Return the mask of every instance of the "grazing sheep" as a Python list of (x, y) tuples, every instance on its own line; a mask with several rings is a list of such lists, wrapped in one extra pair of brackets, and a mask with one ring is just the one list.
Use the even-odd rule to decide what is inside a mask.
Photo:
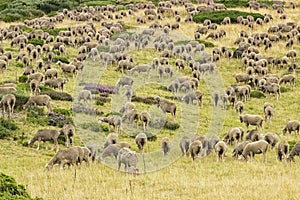
[(188, 149), (189, 149), (193, 162), (194, 161), (196, 157), (197, 156), (199, 155), (202, 149), (202, 142), (198, 140), (196, 140), (191, 143), (190, 144)]
[(287, 74), (289, 75), (285, 75), (280, 79), (279, 84), (280, 86), (283, 82), (286, 86), (287, 83), (289, 83), (291, 87), (294, 87), (295, 83), (295, 77), (296, 79), (295, 75), (291, 74)]
[(29, 75), (35, 73), (35, 71), (33, 67), (31, 66), (26, 66), (24, 70), (23, 75)]
[(0, 103), (0, 109), (2, 106), (2, 114), (4, 118), (5, 108), (6, 107), (8, 107), (8, 118), (10, 119), (13, 113), (15, 104), (16, 102), (16, 98), (14, 94), (5, 94), (7, 95), (3, 95), (1, 100)]
[(126, 101), (131, 102), (132, 97), (134, 96), (134, 92), (133, 88), (129, 85), (124, 85), (124, 97), (128, 99), (125, 99), (125, 101), (128, 100)]
[(287, 159), (289, 151), (289, 143), (287, 141), (283, 141), (279, 143), (277, 147), (277, 159), (281, 162), (283, 158), (286, 159)]
[(183, 96), (181, 100), (186, 103), (189, 104), (193, 104), (193, 101), (196, 100), (198, 101), (198, 105), (201, 106), (202, 104), (202, 93), (199, 91), (191, 91), (189, 92), (185, 95)]
[(39, 82), (41, 82), (43, 80), (44, 76), (42, 73), (36, 72), (38, 73), (30, 74), (27, 80), (27, 83), (31, 83), (29, 82), (34, 79), (38, 81)]
[(176, 114), (176, 108), (177, 110), (176, 104), (167, 100), (160, 98), (162, 97), (156, 96), (154, 99), (156, 100), (158, 104), (157, 103), (157, 107), (160, 107), (163, 112), (166, 113), (171, 113), (173, 117), (174, 121), (175, 120)]
[(218, 102), (220, 98), (220, 94), (219, 91), (214, 91), (212, 94), (213, 103), (214, 107), (217, 107), (218, 106)]
[(271, 146), (271, 150), (273, 150), (279, 139), (277, 135), (278, 134), (276, 134), (269, 132), (264, 135), (264, 140), (270, 144)]
[(98, 123), (100, 124), (104, 122), (110, 124), (108, 125), (112, 125), (113, 126), (116, 133), (119, 133), (122, 122), (122, 118), (118, 115), (111, 115), (107, 117), (102, 117), (98, 119)]
[(267, 122), (268, 118), (270, 123), (272, 120), (273, 115), (274, 117), (274, 107), (270, 106), (264, 106), (264, 112), (265, 118), (265, 122)]
[(45, 76), (44, 77), (46, 81), (48, 78), (53, 79), (54, 78), (58, 78), (58, 71), (55, 69), (47, 69), (45, 73)]
[(283, 132), (283, 134), (284, 136), (287, 131), (291, 134), (292, 131), (294, 131), (296, 135), (297, 132), (299, 135), (300, 126), (300, 122), (297, 120), (291, 120), (289, 121), (288, 121), (285, 127), (282, 132)]
[(240, 117), (240, 121), (241, 123), (245, 123), (245, 124), (248, 130), (249, 125), (253, 125), (257, 127), (258, 128), (262, 129), (263, 117), (262, 117), (259, 115), (245, 114), (241, 114)]
[(90, 157), (92, 158), (92, 162), (94, 162), (96, 158), (98, 150), (98, 145), (96, 143), (92, 142), (88, 142), (86, 145), (86, 146), (90, 151)]
[(245, 141), (238, 142), (232, 152), (232, 157), (236, 159), (241, 155), (246, 145), (250, 143), (252, 141), (247, 140)]
[(75, 127), (71, 124), (64, 124), (63, 128), (59, 131), (64, 134), (66, 142), (66, 147), (68, 148), (70, 144), (70, 138), (72, 138), (72, 146), (74, 146), (75, 131)]
[(183, 156), (186, 156), (187, 152), (188, 152), (191, 141), (191, 139), (189, 137), (185, 136), (184, 136), (180, 139), (179, 144), (179, 146), (181, 150)]
[(151, 116), (149, 112), (145, 111), (142, 111), (140, 114), (140, 120), (142, 121), (144, 133), (146, 131), (149, 124), (151, 120)]
[(148, 77), (149, 78), (150, 78), (150, 74), (151, 66), (147, 64), (143, 64), (139, 65), (135, 67), (130, 70), (131, 75), (133, 75), (136, 70), (138, 72), (138, 76), (139, 76), (141, 72), (146, 72)]
[(172, 144), (169, 138), (165, 137), (161, 140), (161, 147), (163, 154), (163, 156), (165, 156), (170, 152)]
[(260, 139), (260, 135), (258, 131), (256, 130), (248, 130), (246, 133), (246, 140), (248, 140), (253, 141), (251, 142), (258, 141)]
[(132, 85), (134, 81), (131, 77), (127, 76), (122, 76), (118, 82), (117, 81), (117, 85), (118, 87), (127, 85), (132, 86)]
[(7, 69), (7, 62), (4, 60), (0, 59), (0, 69), (3, 70)]
[(255, 154), (263, 154), (264, 159), (263, 157), (264, 162), (266, 162), (266, 153), (268, 149), (268, 144), (267, 142), (263, 140), (259, 140), (259, 141), (252, 142), (246, 145), (240, 157), (240, 159), (248, 160), (248, 156), (250, 156), (250, 161), (252, 156), (253, 158)]
[(291, 161), (295, 162), (294, 158), (295, 156), (299, 156), (299, 160), (300, 158), (300, 141), (298, 141), (294, 146), (289, 154), (288, 153), (287, 160), (291, 162)]
[[(39, 150), (41, 140), (42, 141), (43, 141), (46, 145), (46, 141), (50, 141), (53, 140), (56, 151), (58, 151), (58, 138), (61, 133), (61, 132), (54, 129), (42, 129), (37, 131), (31, 140), (29, 140), (28, 145), (30, 147), (36, 142), (34, 141), (38, 141), (38, 145), (37, 150)], [(48, 149), (47, 144), (46, 146), (46, 150)]]
[(74, 79), (76, 76), (76, 67), (74, 65), (62, 63), (63, 62), (59, 61), (55, 64), (59, 65), (63, 73), (72, 73)]
[(118, 153), (122, 147), (117, 144), (109, 144), (103, 151), (99, 157), (98, 156), (98, 161), (101, 162), (107, 157), (115, 157), (117, 160)]
[[(61, 170), (62, 169), (63, 169), (66, 164), (71, 165), (72, 165), (76, 168), (77, 165), (81, 155), (80, 154), (78, 148), (72, 147), (73, 148), (68, 148), (63, 150), (59, 150), (48, 163), (47, 163), (45, 167), (49, 170), (56, 164), (59, 164)], [(82, 151), (81, 153), (83, 153)]]
[(80, 103), (80, 102), (83, 98), (84, 103), (86, 104), (89, 99), (90, 102), (91, 107), (92, 105), (92, 97), (93, 99), (91, 91), (87, 90), (84, 90), (84, 89), (80, 91), (78, 97), (78, 103)]
[(239, 101), (235, 104), (235, 109), (238, 114), (241, 115), (242, 114), (244, 109), (244, 105), (243, 102)]
[(217, 154), (217, 162), (218, 162), (220, 158), (224, 163), (224, 157), (226, 157), (226, 155), (225, 155), (228, 150), (228, 148), (226, 144), (224, 143), (226, 142), (220, 141), (215, 145), (214, 149), (215, 147), (215, 151)]
[(242, 82), (244, 82), (246, 84), (249, 82), (250, 78), (251, 77), (247, 74), (236, 74), (235, 77), (237, 83)]
[(39, 95), (35, 96), (31, 96), (25, 105), (23, 105), (23, 108), (24, 110), (28, 108), (28, 106), (34, 105), (35, 106), (46, 106), (48, 108), (49, 112), (52, 112), (52, 109), (50, 104), (51, 102), (51, 97), (50, 97), (47, 95)]
[(147, 141), (147, 137), (145, 133), (140, 133), (136, 135), (135, 139), (136, 145), (137, 143), (138, 149), (141, 150), (139, 151), (144, 150), (144, 146), (146, 145)]
[(64, 86), (68, 81), (68, 79), (66, 78), (54, 78), (56, 79), (51, 79), (44, 82), (42, 83), (46, 86), (48, 86), (55, 89), (60, 89), (63, 93)]
[(129, 150), (131, 149), (125, 148), (121, 148), (123, 149), (120, 149), (117, 156), (118, 165), (118, 169), (119, 171), (122, 163), (125, 165), (125, 172), (128, 172), (128, 168), (133, 167), (137, 169), (138, 156), (137, 156), (136, 152)]
[(133, 109), (136, 109), (136, 107), (134, 103), (130, 102), (126, 102), (122, 107), (119, 112), (122, 113), (126, 112)]
[(91, 150), (90, 152), (89, 148), (85, 147), (78, 147), (82, 149), (83, 153), (81, 159), (80, 157), (81, 162), (78, 162), (81, 164), (82, 161), (85, 161), (87, 166), (89, 166), (89, 158), (91, 154)]
[(242, 127), (237, 127), (230, 129), (226, 135), (224, 137), (223, 141), (227, 143), (228, 144), (232, 145), (232, 144), (235, 140), (239, 142), (243, 140), (244, 130)]
[(114, 133), (110, 133), (107, 137), (105, 142), (102, 147), (103, 147), (104, 150), (108, 145), (112, 144), (116, 144), (118, 141), (118, 134)]
[(280, 85), (276, 83), (268, 83), (264, 85), (260, 88), (263, 92), (268, 94), (269, 97), (270, 95), (270, 93), (274, 93), (276, 96), (277, 101), (279, 99), (281, 94), (280, 93)]

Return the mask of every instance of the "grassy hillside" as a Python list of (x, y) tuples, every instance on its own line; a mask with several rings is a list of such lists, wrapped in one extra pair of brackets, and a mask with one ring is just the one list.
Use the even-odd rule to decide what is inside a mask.
[[(297, 184), (300, 177), (298, 171), (299, 159), (295, 163), (277, 162), (276, 157), (276, 150), (267, 152), (267, 163), (262, 162), (262, 155), (257, 155), (252, 162), (243, 162), (232, 158), (231, 153), (234, 147), (230, 145), (224, 162), (216, 162), (217, 157), (214, 152), (203, 158), (198, 158), (193, 162), (190, 157), (181, 157), (178, 145), (179, 139), (184, 135), (203, 134), (209, 136), (215, 134), (222, 138), (233, 127), (242, 126), (246, 131), (246, 126), (240, 123), (238, 113), (228, 105), (227, 109), (212, 106), (211, 93), (216, 90), (223, 91), (228, 86), (235, 82), (234, 74), (245, 72), (240, 59), (222, 57), (216, 64), (218, 69), (212, 75), (208, 74), (201, 77), (198, 89), (203, 93), (203, 106), (193, 105), (187, 105), (173, 98), (173, 94), (166, 90), (166, 86), (174, 79), (179, 76), (191, 76), (191, 70), (187, 67), (183, 70), (177, 70), (175, 64), (176, 57), (172, 57), (170, 61), (170, 65), (174, 72), (174, 77), (170, 78), (166, 76), (160, 81), (156, 71), (152, 70), (149, 78), (142, 73), (138, 78), (137, 74), (132, 75), (134, 82), (133, 86), (137, 97), (153, 97), (157, 95), (176, 103), (178, 108), (175, 122), (169, 113), (165, 117), (158, 108), (150, 102), (134, 101), (138, 111), (146, 110), (150, 112), (153, 120), (160, 118), (174, 124), (178, 124), (179, 128), (171, 131), (172, 127), (156, 128), (150, 127), (146, 132), (155, 136), (156, 140), (148, 141), (145, 151), (145, 164), (140, 153), (138, 167), (141, 173), (135, 176), (116, 171), (117, 163), (114, 158), (108, 158), (102, 163), (93, 163), (88, 167), (84, 164), (76, 170), (72, 167), (61, 170), (56, 166), (49, 172), (45, 167), (55, 152), (51, 150), (45, 150), (43, 142), (40, 151), (36, 150), (36, 144), (31, 148), (27, 147), (27, 142), (38, 129), (47, 128), (59, 129), (59, 125), (50, 123), (45, 109), (34, 108), (26, 110), (17, 109), (11, 121), (17, 128), (1, 125), (8, 135), (0, 141), (0, 171), (14, 177), (18, 183), (25, 185), (30, 196), (48, 199), (207, 199), (300, 199), (300, 192)], [(115, 86), (122, 74), (116, 70), (117, 64), (106, 67), (102, 60), (86, 59), (84, 70), (78, 73), (77, 78), (68, 77), (69, 81), (65, 86), (64, 92), (73, 96), (74, 101), (56, 100), (51, 101), (55, 112), (64, 114), (71, 117), (76, 125), (75, 145), (83, 146), (89, 141), (96, 142), (100, 147), (111, 130), (107, 124), (101, 125), (97, 124), (98, 115), (88, 115), (80, 113), (71, 113), (70, 108), (74, 105), (78, 105), (77, 98), (83, 82), (93, 82), (103, 85)], [(282, 135), (282, 130), (288, 120), (299, 119), (299, 88), (300, 82), (298, 78), (299, 68), (295, 73), (297, 78), (293, 89), (288, 86), (281, 86), (282, 93), (279, 101), (273, 94), (269, 97), (256, 97), (257, 90), (253, 88), (252, 98), (245, 105), (245, 113), (263, 115), (263, 104), (268, 101), (273, 103), (275, 107), (275, 115), (271, 123), (263, 123), (264, 129), (260, 133), (272, 132), (278, 135), (281, 141), (286, 140), (293, 144), (300, 139), (299, 135), (293, 134)], [(280, 20), (277, 11), (270, 9), (261, 9), (257, 11), (262, 15), (269, 12), (274, 18), (269, 24), (255, 25), (253, 30), (239, 24), (223, 25), (218, 25), (218, 30), (222, 29), (226, 31), (226, 37), (214, 40), (205, 40), (205, 34), (199, 39), (218, 48), (224, 46), (234, 49), (238, 47), (234, 43), (241, 30), (245, 30), (249, 35), (259, 32), (266, 32), (269, 26), (298, 20), (300, 8), (292, 9), (286, 7), (287, 20)], [(8, 62), (8, 66), (0, 78), (1, 83), (10, 81), (18, 84), (18, 95), (25, 99), (30, 97), (29, 85), (18, 81), (24, 69), (13, 59)], [(126, 53), (133, 57), (135, 65), (152, 63), (153, 58), (160, 57), (160, 53), (154, 50), (153, 39), (164, 32), (158, 29), (146, 48), (136, 51), (132, 41)], [(106, 115), (110, 113), (118, 112), (124, 102), (123, 92), (121, 88), (119, 94), (110, 94), (107, 100), (98, 100), (95, 95), (93, 106)], [(171, 30), (169, 36), (177, 44), (182, 44), (194, 39), (194, 32), (199, 25), (193, 22), (188, 23), (181, 21), (179, 30)], [(272, 56), (280, 58), (286, 55), (287, 50), (294, 48), (299, 53), (299, 43), (295, 41), (295, 45), (291, 48), (285, 48), (286, 39), (282, 39), (278, 42), (274, 43), (272, 48), (265, 50), (263, 46), (257, 47), (264, 58)], [(119, 140), (129, 142), (133, 150), (139, 152), (132, 136), (143, 131), (139, 121), (139, 128), (133, 128), (127, 122), (122, 125), (122, 130), (119, 136)], [(149, 21), (145, 24), (137, 23), (136, 18), (143, 15), (143, 10), (122, 19), (128, 27), (127, 31), (131, 34), (135, 32), (139, 34), (153, 22)], [(161, 157), (160, 142), (163, 137), (169, 137), (172, 141), (172, 150), (169, 156)], [(88, 22), (73, 21), (66, 17), (62, 23), (56, 23), (56, 29), (63, 30), (70, 26), (84, 25)], [(3, 40), (0, 44), (6, 51), (11, 51), (14, 59), (19, 52), (19, 48), (10, 46), (10, 40)], [(63, 57), (69, 61), (76, 57), (79, 49), (67, 45), (66, 53)], [(281, 69), (268, 65), (269, 73), (277, 74), (281, 77), (288, 73), (286, 68)], [(165, 16), (159, 24), (175, 23), (175, 19)], [(182, 18), (186, 15), (183, 5), (172, 7), (179, 11)], [(190, 55), (196, 60), (202, 58), (198, 52)], [(205, 51), (211, 54), (213, 47), (211, 45), (206, 47)], [(93, 22), (98, 31), (101, 27), (101, 22)], [(53, 67), (59, 70), (59, 77), (64, 77), (57, 65), (53, 63)], [(234, 8), (243, 12), (249, 12), (249, 8)], [(1, 27), (8, 27), (13, 24), (0, 22)], [(61, 150), (65, 148), (63, 138), (60, 145)], [(58, 92), (45, 87), (43, 91)], [(295, 63), (299, 63), (299, 57), (296, 57)], [(35, 62), (31, 64), (36, 67)]]

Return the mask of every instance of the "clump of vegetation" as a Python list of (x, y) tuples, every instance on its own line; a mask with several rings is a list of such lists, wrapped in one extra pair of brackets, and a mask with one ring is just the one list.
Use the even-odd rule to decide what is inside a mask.
[(68, 29), (66, 28), (61, 28), (47, 29), (43, 28), (40, 30), (44, 30), (42, 31), (49, 33), (50, 35), (57, 36), (58, 35), (60, 31), (65, 31)]
[(37, 198), (39, 197), (33, 198), (31, 198), (29, 194), (27, 192), (24, 186), (22, 185), (17, 184), (14, 178), (6, 175), (2, 173), (0, 173), (0, 195), (2, 199), (13, 200), (13, 199), (24, 200), (42, 200), (42, 198)]
[[(238, 0), (218, 0), (218, 3), (224, 4), (227, 8), (245, 7), (248, 7), (249, 5), (248, 1)], [(267, 6), (271, 6), (273, 5), (273, 1), (260, 0), (262, 1), (257, 1), (257, 2), (266, 4)]]
[(254, 17), (254, 21), (255, 20), (258, 18), (264, 19), (263, 18), (265, 17), (259, 13), (253, 13), (243, 12), (235, 10), (217, 10), (219, 11), (207, 12), (203, 12), (193, 15), (193, 21), (197, 23), (203, 23), (205, 19), (210, 19), (212, 23), (215, 23), (220, 24), (223, 20), (226, 17), (230, 17), (231, 23), (237, 23), (237, 17), (239, 16), (243, 16), (241, 17), (245, 18), (249, 15)]
[(70, 101), (74, 100), (73, 99), (73, 98), (70, 94), (63, 92), (58, 92), (53, 90), (50, 90), (46, 91), (41, 91), (41, 94), (47, 95), (51, 97), (52, 100)]
[(97, 93), (102, 93), (113, 94), (117, 94), (119, 92), (118, 87), (109, 85), (103, 85), (95, 83), (86, 83), (84, 87), (85, 90), (89, 90), (96, 94)]
[(61, 61), (61, 62), (69, 64), (70, 63), (68, 59), (66, 57), (56, 56), (55, 56), (53, 60), (56, 64), (57, 61)]
[(20, 83), (24, 83), (27, 82), (28, 78), (27, 76), (23, 75), (19, 77), (19, 81)]
[(84, 123), (80, 124), (80, 127), (84, 129), (90, 130), (94, 132), (107, 132), (110, 130), (105, 126), (104, 126), (101, 124), (99, 124), (95, 122), (91, 122), (87, 123)]
[(265, 94), (260, 91), (251, 91), (250, 96), (250, 97), (255, 98), (265, 98), (266, 97)]
[(155, 97), (144, 97), (134, 96), (136, 97), (132, 97), (132, 101), (135, 102), (140, 102), (151, 105), (156, 104), (157, 104), (157, 101), (153, 98)]
[(53, 112), (65, 115), (66, 116), (72, 116), (72, 111), (68, 109), (58, 108), (53, 108), (53, 110), (52, 108)]
[(165, 125), (164, 123), (164, 128), (171, 130), (175, 130), (179, 128), (181, 126), (179, 124), (174, 122), (166, 121)]
[(63, 124), (74, 124), (74, 123), (73, 119), (62, 114), (53, 112), (54, 113), (49, 113), (47, 118), (48, 122), (48, 125), (55, 126), (57, 126), (61, 128), (65, 125)]
[(289, 147), (289, 151), (290, 153), (293, 147), (294, 147), (297, 142), (296, 140), (291, 140), (293, 141), (288, 141)]
[(13, 131), (17, 130), (20, 128), (15, 123), (9, 120), (7, 120), (3, 118), (1, 118), (0, 121), (0, 139), (3, 139), (13, 137)]
[(23, 68), (24, 67), (23, 63), (19, 61), (19, 62), (16, 63), (16, 67)]
[(37, 45), (43, 46), (44, 44), (44, 40), (39, 39), (36, 38), (28, 40), (28, 44), (32, 44), (36, 46)]
[(110, 47), (106, 46), (99, 45), (97, 48), (99, 52), (109, 52), (109, 48)]
[(204, 40), (196, 40), (200, 43), (205, 45), (204, 46), (209, 48), (210, 47), (215, 47), (215, 44), (211, 42)]

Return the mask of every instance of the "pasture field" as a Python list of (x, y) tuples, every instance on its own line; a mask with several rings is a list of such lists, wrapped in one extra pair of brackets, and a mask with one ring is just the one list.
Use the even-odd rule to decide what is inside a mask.
[[(216, 62), (217, 68), (213, 75), (203, 75), (200, 80), (198, 89), (203, 93), (203, 106), (187, 105), (174, 99), (172, 93), (167, 91), (166, 87), (172, 79), (165, 76), (162, 80), (158, 79), (157, 71), (151, 70), (149, 79), (142, 73), (139, 78), (135, 73), (133, 86), (137, 97), (153, 97), (158, 95), (175, 102), (178, 108), (175, 122), (170, 114), (166, 114), (166, 121), (181, 125), (177, 130), (149, 128), (146, 132), (156, 136), (155, 140), (148, 141), (145, 151), (145, 165), (140, 154), (138, 166), (140, 173), (136, 175), (132, 175), (117, 171), (117, 161), (113, 158), (107, 158), (103, 164), (96, 162), (87, 167), (84, 162), (77, 170), (72, 167), (61, 170), (56, 166), (48, 172), (45, 167), (55, 152), (51, 150), (45, 150), (43, 142), (40, 150), (36, 150), (36, 144), (31, 148), (27, 147), (27, 142), (38, 129), (51, 127), (40, 123), (28, 120), (27, 110), (16, 110), (11, 120), (20, 128), (14, 131), (15, 139), (11, 138), (0, 140), (0, 171), (15, 178), (18, 183), (25, 185), (27, 190), (32, 197), (40, 197), (44, 199), (225, 199), (300, 199), (299, 181), (300, 177), (298, 157), (293, 163), (277, 161), (276, 149), (267, 151), (267, 162), (264, 164), (262, 155), (258, 155), (250, 162), (245, 162), (232, 158), (231, 153), (234, 147), (230, 145), (224, 162), (217, 162), (217, 156), (214, 152), (203, 158), (198, 158), (194, 161), (189, 157), (180, 156), (178, 142), (181, 136), (186, 135), (203, 134), (209, 136), (216, 134), (222, 139), (231, 128), (240, 126), (246, 130), (246, 126), (240, 122), (239, 117), (235, 110), (228, 104), (225, 110), (221, 106), (213, 107), (211, 93), (215, 90), (222, 92), (229, 86), (235, 82), (235, 74), (245, 72), (240, 59), (223, 57)], [(263, 103), (268, 102), (274, 103), (275, 115), (271, 122), (263, 122), (263, 129), (259, 132), (263, 134), (270, 132), (277, 134), (281, 141), (286, 140), (292, 145), (299, 140), (300, 136), (294, 133), (283, 135), (282, 130), (289, 120), (300, 120), (300, 93), (299, 68), (295, 69), (296, 80), (294, 89), (287, 85), (281, 85), (281, 95), (278, 101), (273, 94), (258, 96), (257, 88), (252, 88), (251, 99), (245, 103), (244, 113), (263, 115)], [(52, 100), (52, 108), (69, 110), (72, 106), (77, 105), (77, 96), (82, 87), (79, 83), (86, 82), (93, 82), (105, 85), (115, 85), (122, 76), (122, 72), (116, 71), (117, 64), (105, 67), (102, 61), (87, 59), (84, 64), (84, 69), (78, 73), (77, 78), (68, 77), (69, 81), (65, 86), (64, 92), (70, 94), (74, 97), (74, 101), (64, 101)], [(241, 7), (228, 9), (247, 12), (270, 13), (274, 19), (261, 25), (254, 24), (253, 30), (240, 24), (218, 25), (218, 30), (226, 30), (226, 36), (217, 40), (205, 39), (206, 35), (201, 35), (201, 39), (213, 43), (215, 47), (220, 48), (224, 46), (233, 49), (237, 48), (234, 42), (242, 29), (249, 34), (267, 32), (269, 26), (282, 23), (293, 22), (298, 23), (300, 10), (300, 1), (293, 1), (297, 4), (295, 9), (288, 8), (288, 0), (285, 9), (286, 19), (280, 19), (280, 14), (271, 8), (267, 9), (262, 8), (256, 11)], [(101, 147), (105, 137), (111, 128), (104, 124), (101, 129), (97, 121), (98, 116), (79, 113), (73, 113), (72, 117), (76, 125), (75, 145), (83, 146), (89, 141), (94, 141)], [(163, 34), (163, 30), (157, 30), (151, 39), (149, 45), (137, 51), (132, 41), (126, 53), (132, 56), (135, 64), (151, 64), (153, 59), (159, 56), (159, 52), (155, 51), (153, 41), (156, 36)], [(0, 44), (6, 51), (12, 51), (13, 59), (8, 62), (7, 70), (1, 72), (0, 79), (2, 83), (9, 80), (17, 83), (24, 69), (18, 66), (14, 59), (19, 54), (19, 48), (10, 46), (10, 40), (3, 40)], [(264, 51), (264, 46), (256, 47), (259, 51), (263, 58), (271, 57), (282, 58), (289, 50), (293, 49), (300, 53), (299, 42), (295, 39), (295, 44), (291, 47), (286, 47), (286, 33), (283, 33), (283, 39), (274, 43), (270, 49)], [(170, 30), (169, 37), (173, 39), (175, 44), (183, 44), (194, 39), (194, 32), (199, 25), (193, 22), (186, 22), (182, 20), (179, 24), (180, 28), (176, 30)], [(95, 100), (93, 106), (104, 113), (117, 112), (122, 106), (124, 99), (120, 88), (120, 94), (110, 95), (110, 101), (97, 105)], [(147, 20), (146, 24), (136, 23), (137, 16), (144, 16), (143, 9), (131, 15), (123, 18), (129, 34), (142, 32), (153, 22)], [(137, 129), (124, 123), (118, 140), (129, 142), (133, 150), (139, 152), (132, 135), (143, 131), (140, 122)], [(152, 116), (161, 116), (161, 111), (154, 105), (146, 104), (142, 102), (135, 102), (139, 111), (148, 110)], [(169, 137), (172, 141), (172, 150), (170, 154), (163, 158), (160, 148), (160, 140), (165, 137)], [(169, 62), (174, 72), (174, 77), (183, 76), (191, 76), (191, 70), (188, 66), (183, 70), (177, 70), (175, 66), (176, 58), (172, 57)], [(55, 23), (56, 28), (76, 27), (87, 23), (65, 18), (62, 23)], [(79, 47), (66, 46), (66, 53), (64, 57), (71, 61), (77, 56)], [(268, 64), (268, 73), (277, 74), (281, 77), (289, 73), (286, 68), (280, 69)], [(171, 8), (178, 10), (183, 20), (186, 15), (184, 6), (178, 5)], [(159, 23), (175, 23), (175, 18), (166, 15)], [(0, 22), (0, 28), (23, 23), (19, 22), (8, 23)], [(93, 22), (97, 31), (101, 28), (101, 22)], [(26, 96), (30, 96), (30, 91), (25, 88), (21, 93)], [(52, 67), (59, 69), (59, 77), (63, 76), (58, 66), (53, 62)], [(195, 60), (200, 58), (198, 53), (190, 54)], [(205, 51), (211, 54), (213, 47), (206, 47)], [(46, 117), (46, 107), (40, 117)], [(294, 61), (299, 64), (299, 54)], [(60, 144), (60, 149), (65, 149), (64, 144)], [(255, 128), (250, 125), (249, 129)]]

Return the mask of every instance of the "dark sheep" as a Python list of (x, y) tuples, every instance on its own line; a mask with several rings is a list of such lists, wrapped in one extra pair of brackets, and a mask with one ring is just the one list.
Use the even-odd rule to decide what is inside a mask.
[(193, 162), (195, 160), (196, 156), (198, 156), (200, 153), (202, 149), (202, 142), (198, 140), (193, 141), (191, 144), (190, 142), (189, 149)]
[(224, 157), (226, 157), (226, 153), (228, 150), (228, 148), (226, 144), (224, 143), (226, 142), (220, 141), (215, 145), (215, 151), (217, 155), (217, 162), (218, 162), (220, 158), (224, 163)]
[(171, 113), (173, 117), (174, 121), (176, 116), (176, 111), (177, 107), (175, 103), (169, 101), (161, 98), (162, 97), (156, 96), (154, 99), (156, 100), (158, 104), (157, 103), (158, 108), (159, 106), (163, 112)]
[(287, 159), (289, 152), (289, 143), (287, 141), (283, 141), (279, 143), (277, 147), (277, 158), (280, 162), (284, 159)]
[(161, 140), (161, 147), (163, 154), (163, 156), (165, 156), (170, 152), (172, 144), (169, 138), (165, 137)]
[(136, 145), (137, 143), (138, 149), (141, 150), (139, 151), (144, 150), (144, 148), (147, 142), (147, 137), (145, 133), (140, 133), (136, 135), (135, 139)]

